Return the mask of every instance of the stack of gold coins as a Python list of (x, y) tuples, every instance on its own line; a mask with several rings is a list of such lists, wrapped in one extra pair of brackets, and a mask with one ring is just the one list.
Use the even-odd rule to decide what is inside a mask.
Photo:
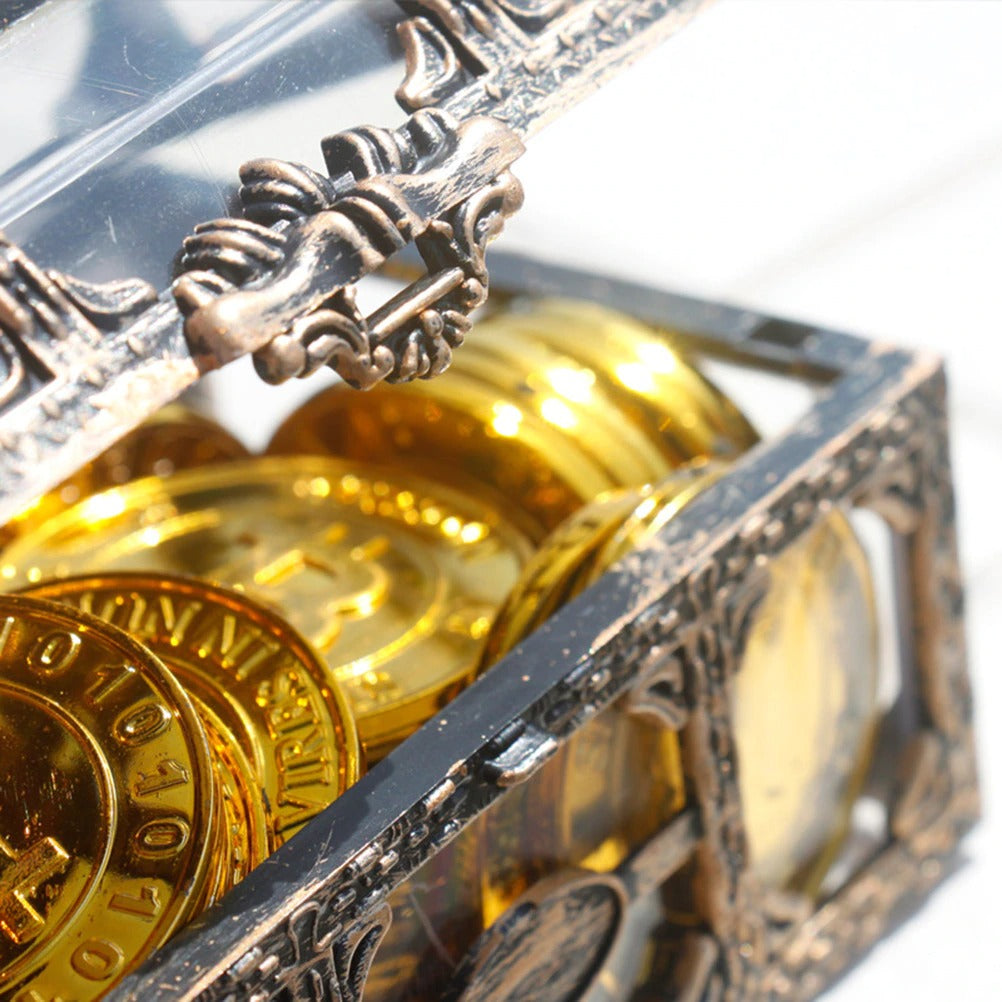
[[(0, 996), (91, 998), (107, 988), (183, 921), (214, 902), (358, 778), (364, 764), (383, 757), (540, 623), (658, 529), (757, 438), (745, 417), (678, 352), (665, 334), (599, 307), (549, 301), (487, 318), (444, 378), (360, 394), (342, 387), (325, 390), (288, 417), (262, 457), (252, 457), (220, 427), (173, 408), (0, 529), (0, 585), (29, 595), (2, 599), (32, 613), (7, 630), (19, 645), (39, 645), (28, 687), (15, 671), (0, 692), (0, 728), (22, 734), (64, 727), (95, 776), (72, 815), (117, 831), (116, 796), (194, 796), (181, 830), (159, 806), (148, 838), (157, 851), (176, 853), (173, 900), (137, 850), (114, 871), (128, 879), (134, 914), (159, 920), (143, 942), (120, 939), (117, 924), (66, 941), (73, 888), (106, 865), (97, 845), (61, 834), (52, 807), (24, 799), (31, 822), (0, 833), (0, 928), (16, 948), (0, 955)], [(777, 565), (734, 693), (743, 788), (754, 863), (763, 882), (813, 892), (837, 848), (863, 765), (872, 711), (872, 614), (865, 563), (846, 520), (836, 515)], [(458, 957), (514, 902), (561, 867), (608, 874), (684, 806), (686, 782), (677, 732), (614, 706), (576, 736), (530, 785), (509, 795), (504, 809), (475, 824), (393, 897), (395, 920), (376, 958), (365, 997), (374, 1000), (435, 997), (450, 975), (442, 956)], [(169, 695), (170, 734), (190, 744), (112, 786), (101, 755), (122, 762), (116, 729), (134, 710), (138, 728), (155, 728), (155, 710), (124, 704), (103, 731), (85, 712), (92, 689), (48, 691), (69, 643), (45, 624), (56, 608), (64, 634), (141, 651), (145, 670)], [(6, 751), (20, 763), (0, 790), (1, 819), (32, 781), (22, 749), (13, 739)], [(84, 766), (43, 750), (54, 789), (78, 783)], [(851, 615), (859, 628), (849, 637), (837, 627)]]
[(659, 333), (628, 317), (594, 306), (553, 301), (493, 316), (478, 326), (476, 338), (463, 346), (446, 377), (395, 387), (378, 387), (362, 395), (340, 386), (324, 391), (295, 412), (275, 433), (268, 452), (286, 454), (316, 453), (412, 471), (488, 499), (537, 543), (574, 511), (604, 491), (658, 481), (683, 463), (704, 457), (733, 458), (756, 442), (755, 432), (740, 412)]
[(510, 590), (531, 550), (528, 541), (496, 510), (475, 498), (408, 473), (394, 474), (328, 457), (273, 457), (234, 462), (223, 467), (185, 471), (167, 479), (149, 478), (94, 496), (15, 541), (3, 552), (3, 574), (16, 583), (63, 577), (95, 567), (111, 571), (139, 568), (160, 576), (180, 573), (223, 584), (274, 609), (305, 635), (324, 660), (324, 676), (332, 688), (345, 688), (371, 762), (409, 735), (473, 677), (493, 615)]
[[(103, 573), (27, 585), (24, 596), (0, 596), (0, 744), (5, 761), (0, 774), (0, 997), (21, 1000), (57, 998), (92, 999), (105, 992), (184, 922), (212, 904), (358, 778), (363, 762), (355, 721), (342, 692), (308, 642), (286, 621), (245, 594), (191, 578)], [(3, 530), (6, 542), (38, 533), (82, 494), (153, 471), (165, 477), (179, 468), (218, 465), (248, 455), (220, 426), (173, 406), (18, 516)]]
[(360, 762), (355, 722), (339, 687), (330, 684), (322, 663), (304, 638), (279, 616), (245, 595), (202, 581), (159, 574), (104, 573), (50, 581), (27, 589), (28, 594), (64, 603), (126, 630), (162, 660), (193, 699), (212, 741), (213, 761), (235, 813), (244, 799), (246, 847), (236, 846), (233, 867), (244, 872), (270, 854), (358, 778)]
[(103, 575), (46, 583), (21, 596), (0, 596), (0, 745), (5, 761), (0, 784), (0, 991), (13, 998), (95, 998), (187, 920), (213, 903), (357, 778), (361, 759), (352, 717), (339, 694), (327, 684), (321, 663), (302, 638), (278, 617), (244, 597), (200, 582), (136, 575)]
[[(189, 695), (208, 753), (213, 819), (207, 827), (206, 877), (190, 890), (189, 916), (217, 899), (356, 778), (361, 768), (356, 729), (372, 762), (416, 729), (476, 675), (497, 613), (547, 533), (598, 493), (658, 480), (684, 461), (706, 455), (734, 455), (755, 440), (741, 414), (656, 334), (635, 322), (600, 310), (549, 304), (528, 313), (494, 317), (445, 380), (366, 395), (343, 391), (324, 392), (289, 418), (273, 439), (270, 458), (251, 458), (222, 428), (173, 407), (15, 519), (5, 530), (0, 580), (39, 598), (62, 603), (131, 634)], [(444, 885), (437, 911), (457, 915), (468, 906), (481, 916), (485, 903), (476, 878), (455, 882), (457, 859), (471, 878), (480, 849), (459, 847), (436, 864)]]
[[(864, 777), (876, 715), (876, 634), (872, 586), (866, 558), (846, 518), (837, 512), (819, 523), (799, 544), (773, 561), (765, 600), (755, 616), (735, 686), (733, 711), (746, 825), (753, 868), (766, 886), (815, 894), (845, 834), (849, 811)], [(483, 671), (515, 646), (551, 614), (651, 537), (723, 471), (719, 466), (695, 464), (655, 485), (612, 493), (576, 512), (539, 548), (496, 620), (485, 649)], [(565, 781), (571, 792), (596, 785), (582, 783), (587, 771), (569, 762)], [(615, 866), (624, 856), (608, 843), (604, 849)], [(684, 781), (678, 771), (667, 786), (678, 790)], [(587, 823), (588, 812), (580, 812), (571, 827)], [(587, 851), (594, 854), (603, 843), (593, 840)], [(678, 763), (676, 748), (665, 753)], [(620, 840), (620, 830), (608, 837)]]
[(0, 597), (0, 834), (0, 991), (6, 999), (95, 998), (195, 912), (206, 897), (206, 887), (220, 877), (214, 836), (219, 824), (219, 805), (205, 733), (189, 697), (157, 658), (127, 635), (86, 614), (35, 599), (7, 596)]

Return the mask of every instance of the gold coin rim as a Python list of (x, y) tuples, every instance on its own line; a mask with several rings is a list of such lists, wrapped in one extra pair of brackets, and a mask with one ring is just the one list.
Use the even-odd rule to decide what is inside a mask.
[[(138, 513), (160, 503), (169, 503), (179, 495), (230, 489), (251, 484), (282, 487), (287, 495), (295, 494), (293, 483), (316, 478), (354, 477), (374, 484), (385, 483), (396, 491), (422, 492), (442, 505), (463, 513), (476, 508), (476, 520), (488, 526), (490, 530), (523, 565), (531, 553), (531, 542), (518, 526), (494, 506), (455, 487), (406, 471), (325, 454), (265, 456), (233, 461), (219, 467), (191, 468), (165, 478), (146, 477), (89, 497), (11, 542), (0, 558), (0, 582), (30, 594), (41, 582), (41, 571), (30, 566), (33, 551), (59, 543), (60, 535), (73, 528), (75, 536), (85, 521), (99, 533), (105, 525), (111, 525), (127, 510)], [(474, 662), (446, 678), (372, 713), (360, 713), (357, 718), (366, 749), (383, 749), (412, 733), (415, 727), (438, 709), (452, 689), (471, 680), (477, 667)], [(423, 540), (440, 535), (436, 526), (411, 526), (401, 521), (399, 526)], [(60, 574), (58, 559), (46, 571), (59, 581), (81, 575)], [(328, 684), (335, 680), (334, 672), (321, 657)], [(175, 575), (181, 580), (209, 583), (205, 579)], [(114, 573), (145, 573), (140, 570)]]
[[(244, 616), (265, 633), (283, 645), (312, 679), (329, 712), (335, 733), (341, 737), (337, 766), (338, 783), (332, 801), (360, 778), (364, 770), (362, 747), (355, 717), (342, 687), (334, 680), (323, 661), (306, 639), (279, 614), (239, 591), (194, 577), (179, 575), (138, 571), (79, 574), (50, 580), (25, 589), (21, 594), (38, 595), (51, 599), (53, 595), (72, 593), (79, 594), (89, 590), (119, 595), (143, 591), (156, 595), (164, 593), (211, 602), (214, 607)], [(295, 832), (274, 831), (269, 839), (270, 851), (274, 851)], [(166, 656), (158, 653), (159, 645), (151, 645), (150, 650), (167, 665)], [(256, 731), (248, 736), (255, 744), (259, 739)], [(264, 776), (257, 779), (263, 784)]]
[[(163, 944), (182, 925), (192, 917), (198, 906), (199, 892), (210, 874), (212, 838), (216, 809), (208, 743), (196, 711), (187, 694), (158, 657), (124, 631), (94, 616), (69, 608), (64, 604), (33, 596), (18, 594), (0, 594), (0, 615), (22, 615), (26, 619), (46, 617), (75, 632), (81, 630), (102, 640), (103, 644), (117, 650), (144, 675), (154, 692), (159, 692), (172, 711), (177, 714), (178, 725), (191, 751), (193, 801), (190, 861), (186, 876), (143, 942), (142, 951), (125, 959), (121, 970), (108, 982), (101, 985), (99, 991), (107, 991), (133, 968)], [(20, 990), (25, 990), (44, 975), (52, 961), (51, 949), (46, 951), (41, 963), (32, 964), (18, 974)]]

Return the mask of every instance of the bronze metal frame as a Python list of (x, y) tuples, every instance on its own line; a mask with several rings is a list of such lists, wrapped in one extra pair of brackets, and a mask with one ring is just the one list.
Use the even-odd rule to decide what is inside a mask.
[[(667, 327), (693, 349), (826, 383), (820, 398), (792, 430), (758, 445), (681, 511), (650, 544), (637, 551), (558, 614), (397, 750), (247, 879), (215, 910), (110, 994), (110, 999), (358, 1000), (370, 961), (389, 920), (386, 897), (485, 808), (504, 810), (504, 792), (526, 781), (567, 739), (613, 700), (626, 695), (680, 731), (693, 803), (627, 864), (623, 882), (657, 882), (692, 860), (700, 875), (697, 907), (704, 926), (638, 998), (794, 1000), (814, 997), (875, 941), (904, 908), (940, 880), (959, 838), (978, 817), (978, 801), (946, 421), (944, 372), (938, 358), (622, 282), (499, 255), (493, 271), (500, 287), (598, 300)], [(898, 542), (904, 675), (913, 681), (915, 727), (905, 750), (883, 765), (898, 770), (886, 845), (821, 906), (762, 891), (749, 874), (728, 697), (753, 608), (763, 589), (763, 563), (791, 545), (834, 505), (870, 508), (886, 520)], [(475, 978), (453, 997), (503, 999), (506, 983), (479, 986)], [(580, 998), (580, 981), (554, 981), (552, 999)], [(540, 964), (551, 947), (543, 939), (537, 947)]]

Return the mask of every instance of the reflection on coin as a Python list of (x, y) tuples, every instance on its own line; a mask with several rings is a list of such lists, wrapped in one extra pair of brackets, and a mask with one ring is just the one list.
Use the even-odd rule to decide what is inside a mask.
[(54, 489), (40, 497), (0, 529), (0, 549), (12, 539), (90, 495), (147, 475), (165, 476), (180, 470), (249, 457), (246, 448), (217, 423), (197, 414), (180, 404), (171, 404), (164, 408)]
[(268, 820), (260, 789), (253, 781), (254, 771), (235, 737), (207, 706), (194, 697), (194, 705), (206, 731), (212, 761), (218, 818), (216, 847), (213, 853), (212, 875), (206, 883), (205, 895), (197, 911), (211, 906), (245, 877), (271, 853)]
[(877, 630), (872, 583), (866, 557), (847, 519), (838, 512), (818, 524), (806, 536), (771, 562), (769, 591), (755, 618), (734, 687), (734, 722), (745, 820), (753, 869), (766, 883), (815, 893), (847, 831), (850, 811), (864, 780), (876, 724)]
[(182, 572), (237, 587), (280, 612), (322, 652), (333, 678), (346, 687), (368, 752), (378, 757), (427, 719), (474, 672), (490, 622), (528, 554), (529, 543), (494, 510), (483, 503), (409, 475), (385, 474), (341, 461), (316, 457), (273, 458), (234, 463), (219, 469), (188, 471), (163, 480), (149, 478), (91, 498), (14, 542), (5, 554), (0, 573), (10, 586), (94, 569), (145, 568), (161, 573)]
[[(740, 672), (735, 679), (734, 720), (744, 812), (753, 869), (769, 885), (814, 893), (843, 838), (868, 758), (876, 711), (876, 627), (871, 580), (865, 556), (846, 518), (838, 511), (817, 525), (805, 538), (770, 562), (770, 589), (753, 622)], [(612, 494), (579, 511), (535, 554), (496, 620), (485, 649), (484, 668), (512, 648), (556, 610), (665, 525), (692, 498), (721, 475), (721, 466), (696, 464), (651, 487)], [(570, 789), (588, 789), (583, 781)]]
[[(536, 302), (530, 308), (506, 311), (492, 335), (471, 340), (464, 366), (488, 373), (516, 372), (533, 387), (593, 406), (601, 399), (609, 402), (603, 409), (615, 411), (621, 446), (635, 433), (653, 444), (671, 467), (698, 457), (734, 457), (757, 442), (757, 434), (740, 411), (681, 354), (668, 335), (626, 315), (597, 304), (556, 299)], [(586, 434), (587, 424), (570, 425), (570, 433)], [(500, 385), (510, 377), (494, 375), (492, 379)]]
[(21, 596), (0, 596), (0, 993), (6, 998), (91, 1000), (105, 991), (194, 912), (209, 873), (214, 808), (208, 746), (196, 713), (181, 687), (150, 652), (125, 634), (92, 617), (51, 603)]
[(606, 492), (574, 513), (540, 545), (527, 564), (496, 618), (485, 647), (481, 670), (488, 668), (535, 630), (554, 613), (657, 529), (694, 495), (720, 474), (721, 467), (697, 461), (678, 469), (655, 485), (645, 485)]
[(253, 799), (264, 802), (268, 820), (267, 847), (272, 852), (356, 780), (360, 773), (360, 749), (351, 713), (338, 686), (329, 683), (324, 667), (307, 643), (277, 615), (241, 594), (196, 580), (149, 574), (100, 574), (53, 581), (32, 588), (29, 593), (69, 604), (128, 631), (164, 661), (188, 692), (211, 711), (220, 728), (235, 739), (252, 765), (259, 787)]
[(606, 492), (568, 517), (557, 530), (549, 535), (533, 554), (499, 612), (488, 636), (481, 664), (481, 671), (486, 670), (537, 628), (585, 586), (581, 583), (590, 579), (591, 568), (604, 543), (618, 530), (641, 501), (643, 489), (623, 488)]
[[(408, 469), (466, 489), (489, 490), (536, 543), (576, 509), (604, 491), (659, 480), (680, 463), (704, 455), (734, 455), (755, 442), (755, 433), (731, 404), (657, 333), (629, 318), (595, 307), (557, 303), (491, 317), (480, 326), (477, 340), (467, 343), (444, 378), (373, 390), (363, 395), (340, 387), (325, 390), (297, 410), (275, 433), (269, 452), (333, 454)], [(615, 338), (615, 351), (604, 347), (603, 337)]]

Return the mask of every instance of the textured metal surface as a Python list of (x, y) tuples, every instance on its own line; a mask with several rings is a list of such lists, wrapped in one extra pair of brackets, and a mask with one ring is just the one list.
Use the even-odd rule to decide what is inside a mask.
[[(698, 0), (558, 0), (433, 0), (417, 4), (404, 1), (399, 28), (408, 62), (404, 103), (419, 109), (397, 130), (357, 128), (323, 141), (329, 179), (301, 165), (261, 159), (242, 169), (244, 218), (203, 223), (185, 243), (180, 276), (159, 302), (138, 279), (126, 284), (143, 295), (96, 318), (54, 292), (79, 285), (67, 276), (45, 272), (9, 243), (0, 286), (7, 307), (0, 318), (0, 440), (6, 444), (0, 472), (0, 523), (196, 381), (201, 372), (253, 352), (261, 375), (274, 382), (330, 364), (355, 386), (435, 375), (445, 369), (469, 327), (469, 315), (487, 296), (484, 247), (521, 203), (521, 188), (507, 170), (523, 149), (519, 134), (527, 134), (682, 24)], [(354, 283), (413, 241), (429, 269), (424, 277), (367, 318), (355, 306)], [(52, 332), (51, 315), (73, 318), (69, 337)], [(438, 73), (432, 49), (463, 71)]]
[(407, 77), (396, 93), (401, 104), (411, 110), (434, 105), (462, 118), (477, 115), (492, 116), (527, 137), (599, 86), (605, 79), (678, 30), (708, 0), (399, 0), (401, 6), (416, 16), (398, 26), (407, 61)]
[[(510, 259), (501, 271), (533, 273), (536, 287), (627, 302), (672, 329), (697, 332), (700, 348), (772, 367), (828, 374), (828, 387), (794, 429), (755, 448), (680, 512), (657, 537), (579, 597), (383, 762), (234, 891), (220, 909), (167, 948), (112, 995), (113, 999), (358, 999), (375, 945), (387, 926), (387, 894), (486, 808), (505, 810), (504, 792), (530, 776), (557, 748), (612, 700), (629, 692), (668, 726), (679, 726), (695, 802), (691, 824), (640, 850), (631, 881), (655, 881), (686, 860), (700, 875), (696, 907), (701, 924), (672, 968), (678, 996), (688, 999), (804, 999), (813, 997), (874, 942), (899, 911), (941, 877), (946, 858), (978, 812), (942, 371), (937, 359), (603, 279)], [(908, 619), (902, 624), (917, 659), (904, 667), (916, 680), (919, 728), (901, 766), (906, 777), (894, 797), (888, 843), (821, 906), (763, 891), (748, 870), (728, 697), (754, 606), (765, 584), (761, 565), (799, 539), (834, 504), (867, 507), (883, 515), (899, 538)], [(518, 962), (535, 979), (551, 958), (542, 943)], [(669, 657), (681, 665), (665, 685), (658, 685)], [(648, 998), (667, 992), (665, 981), (650, 984)]]
[(66, 276), (43, 270), (16, 247), (0, 238), (0, 496), (0, 522), (5, 522), (35, 497), (62, 480), (196, 380), (200, 374), (187, 349), (176, 310), (171, 302), (157, 302), (155, 290), (138, 280), (102, 287), (79, 283)]
[[(326, 139), (323, 144), (330, 180), (300, 165), (258, 160), (242, 169), (244, 221), (221, 220), (198, 227), (186, 242), (173, 294), (186, 318), (185, 331), (197, 360), (208, 369), (253, 351), (260, 371), (271, 383), (307, 374), (328, 363), (350, 383), (364, 389), (383, 379), (398, 381), (440, 374), (469, 327), (469, 314), (487, 298), (486, 244), (522, 201), (521, 187), (506, 169), (525, 149), (513, 133), (489, 118), (472, 118), (460, 123), (440, 111), (416, 112), (400, 130), (358, 129)], [(414, 240), (431, 271), (367, 319), (356, 308), (352, 284), (379, 266)]]

